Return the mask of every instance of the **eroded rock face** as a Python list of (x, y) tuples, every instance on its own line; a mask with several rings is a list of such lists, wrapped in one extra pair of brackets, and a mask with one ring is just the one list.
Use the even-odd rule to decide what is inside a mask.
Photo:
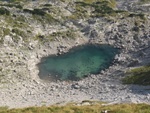
[[(140, 65), (145, 65), (150, 63), (150, 24), (149, 3), (138, 3), (141, 1), (129, 1), (117, 0), (116, 5), (118, 6), (110, 10), (112, 14), (106, 11), (99, 15), (92, 4), (85, 7), (80, 4), (75, 4), (75, 1), (59, 1), (53, 0), (49, 1), (45, 0), (41, 1), (37, 0), (36, 1), (32, 1), (16, 3), (11, 3), (12, 7), (8, 7), (9, 2), (0, 2), (0, 6), (4, 12), (0, 14), (0, 87), (0, 106), (19, 107), (37, 105), (42, 105), (41, 101), (45, 101), (47, 105), (65, 101), (79, 101), (91, 99), (96, 99), (111, 102), (125, 102), (134, 100), (134, 102), (150, 102), (149, 98), (150, 98), (148, 87), (132, 86), (126, 86), (121, 84), (120, 79), (124, 76), (124, 72), (130, 67), (131, 68)], [(85, 44), (85, 43), (102, 44), (109, 44), (121, 49), (121, 53), (115, 57), (114, 65), (110, 66), (109, 69), (103, 71), (98, 75), (92, 75), (76, 83), (64, 82), (57, 81), (57, 83), (45, 83), (38, 78), (38, 69), (36, 65), (42, 57), (52, 54), (58, 54), (58, 52), (66, 52), (71, 48), (75, 46)], [(126, 10), (126, 12), (116, 13), (119, 10)]]

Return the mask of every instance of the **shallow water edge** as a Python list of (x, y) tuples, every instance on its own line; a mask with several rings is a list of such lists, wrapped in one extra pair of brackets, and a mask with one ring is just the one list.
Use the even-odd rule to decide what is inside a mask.
[(69, 80), (74, 81), (79, 80), (91, 74), (99, 74), (101, 70), (107, 69), (112, 63), (116, 54), (118, 53), (118, 49), (113, 47), (114, 46), (106, 45), (101, 45), (95, 44), (97, 45), (89, 44), (85, 44), (87, 45), (83, 45), (75, 47), (71, 49), (66, 53), (59, 55), (51, 55), (47, 57), (43, 57), (38, 65), (39, 71), (39, 77), (42, 79), (53, 81), (58, 80)]

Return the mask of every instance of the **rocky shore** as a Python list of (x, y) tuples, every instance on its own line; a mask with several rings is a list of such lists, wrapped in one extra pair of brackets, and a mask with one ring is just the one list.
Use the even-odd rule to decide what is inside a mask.
[[(146, 103), (150, 104), (150, 86), (129, 85), (125, 85), (121, 83), (122, 78), (126, 76), (125, 72), (132, 68), (144, 65), (150, 64), (150, 9), (148, 3), (138, 4), (139, 0), (132, 2), (132, 6), (130, 6), (130, 1), (123, 2), (122, 0), (117, 0), (116, 4), (117, 4), (116, 8), (120, 10), (125, 10), (131, 12), (125, 17), (121, 14), (116, 17), (94, 17), (86, 19), (68, 20), (55, 25), (44, 23), (39, 23), (33, 19), (32, 19), (30, 14), (17, 11), (19, 9), (13, 8), (13, 13), (16, 17), (14, 15), (13, 19), (23, 15), (26, 23), (28, 24), (26, 28), (18, 28), (22, 31), (28, 31), (26, 36), (18, 35), (14, 29), (14, 25), (8, 25), (7, 19), (8, 17), (1, 16), (0, 28), (4, 29), (8, 27), (11, 32), (5, 35), (0, 36), (3, 41), (0, 46), (0, 106), (8, 106), (12, 108), (58, 104), (64, 104), (70, 102), (81, 102), (84, 100), (92, 100), (108, 102), (109, 104), (122, 103)], [(108, 44), (120, 49), (121, 50), (120, 54), (116, 55), (114, 62), (109, 68), (100, 72), (100, 74), (95, 75), (91, 75), (79, 81), (58, 81), (50, 82), (42, 80), (38, 77), (39, 70), (37, 66), (43, 56), (44, 57), (53, 54), (61, 54), (68, 51), (71, 48), (80, 45), (89, 43), (96, 44)], [(37, 7), (46, 4), (50, 4), (54, 6), (59, 6), (59, 9), (63, 9), (61, 13), (68, 15), (71, 15), (73, 8), (73, 1), (69, 3), (68, 2), (64, 3), (61, 1), (56, 2), (52, 0), (47, 2), (46, 0), (42, 2), (38, 1), (30, 2), (23, 7), (29, 9), (37, 5)], [(142, 11), (144, 17), (139, 17)], [(26, 43), (24, 37), (29, 37)], [(52, 41), (48, 41), (47, 34)], [(73, 29), (73, 33), (67, 32)], [(55, 35), (54, 39), (51, 38), (51, 37)], [(7, 9), (11, 11), (11, 7)]]

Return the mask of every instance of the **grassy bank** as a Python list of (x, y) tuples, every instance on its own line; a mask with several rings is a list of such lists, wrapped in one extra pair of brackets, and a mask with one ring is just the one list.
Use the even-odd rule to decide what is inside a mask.
[(65, 106), (55, 106), (45, 107), (47, 106), (39, 107), (32, 107), (20, 109), (7, 109), (7, 107), (1, 107), (0, 109), (0, 113), (103, 113), (103, 111), (107, 110), (108, 112), (109, 113), (150, 113), (150, 105), (142, 104), (120, 104), (116, 105), (102, 106), (103, 105), (96, 103), (98, 104), (91, 105), (87, 106), (89, 105), (79, 106), (70, 104)]
[(150, 66), (142, 66), (144, 67), (140, 67), (138, 68), (132, 69), (125, 74), (129, 75), (123, 79), (123, 83), (128, 84), (133, 84), (146, 85), (150, 85)]

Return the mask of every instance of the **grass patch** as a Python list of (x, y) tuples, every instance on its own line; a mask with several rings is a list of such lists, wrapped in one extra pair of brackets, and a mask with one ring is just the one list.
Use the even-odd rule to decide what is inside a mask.
[(125, 11), (121, 10), (117, 10), (113, 9), (116, 8), (116, 2), (113, 0), (106, 1), (104, 0), (100, 0), (100, 1), (93, 3), (92, 6), (95, 10), (93, 11), (94, 15), (92, 15), (96, 17), (103, 16), (113, 16), (113, 17), (118, 15), (119, 14), (123, 14), (127, 12)]
[(132, 13), (131, 14), (130, 13), (128, 17), (136, 17), (137, 18), (138, 17), (143, 20), (145, 20), (145, 15), (141, 13), (138, 14)]
[(75, 10), (71, 16), (70, 17), (70, 18), (75, 20), (80, 19), (85, 19), (91, 17), (109, 17), (107, 18), (112, 17), (122, 17), (120, 16), (127, 17), (132, 17), (139, 18), (143, 20), (145, 20), (145, 15), (141, 13), (130, 13), (126, 11), (122, 10), (118, 10), (114, 8), (116, 8), (116, 1), (114, 0), (84, 0), (86, 1), (81, 1), (75, 2)]
[(13, 3), (17, 3), (22, 2), (29, 1), (31, 0), (2, 0), (0, 1), (5, 1)]
[(35, 15), (33, 15), (33, 18), (37, 21), (44, 25), (44, 24), (48, 24), (52, 25), (56, 24), (54, 25), (58, 24), (58, 21), (49, 14), (47, 14), (43, 16)]
[(140, 0), (140, 2), (141, 4), (150, 3), (150, 0)]
[(26, 37), (26, 33), (23, 31), (19, 29), (15, 28), (13, 28), (12, 31), (12, 33), (14, 33), (19, 36), (24, 37)]
[(0, 113), (102, 113), (102, 111), (106, 110), (110, 111), (107, 113), (149, 113), (150, 111), (150, 105), (142, 104), (119, 104), (115, 105), (103, 106), (100, 104), (98, 103), (94, 105), (80, 106), (78, 106), (70, 104), (65, 106), (52, 106), (48, 107), (44, 106), (40, 107), (32, 107), (20, 109), (9, 109), (1, 107), (0, 109)]
[(51, 15), (52, 14), (47, 13), (42, 9), (36, 9), (32, 10), (28, 9), (23, 9), (23, 11), (27, 13), (32, 14), (33, 18), (38, 21), (42, 23), (43, 24), (55, 24), (59, 22)]
[(47, 37), (48, 38), (52, 39), (53, 38), (57, 38), (58, 37), (59, 38), (60, 37), (64, 39), (68, 38), (73, 39), (75, 39), (76, 34), (73, 32), (75, 31), (69, 30), (66, 31), (54, 32)]
[(0, 4), (0, 6), (4, 6), (12, 8), (13, 7), (17, 8), (22, 9), (22, 6), (19, 4), (14, 4), (8, 3), (10, 4)]
[(12, 35), (11, 33), (11, 35), (13, 38), (14, 42), (18, 43), (19, 39), (20, 41), (20, 36), (21, 36), (24, 42), (28, 42), (29, 39), (28, 36), (30, 33), (28, 32), (27, 34), (27, 32), (17, 28), (13, 28), (11, 32), (16, 35)]
[(10, 29), (8, 28), (4, 28), (3, 31), (3, 36), (9, 35), (10, 33)]
[(125, 74), (129, 75), (122, 80), (124, 84), (133, 84), (146, 85), (150, 85), (150, 66), (142, 66), (144, 67), (140, 67), (138, 68), (132, 69), (128, 72)]
[(43, 16), (47, 13), (45, 12), (41, 9), (36, 9), (32, 10), (28, 9), (23, 9), (24, 12), (29, 13), (35, 15)]
[(10, 15), (10, 13), (6, 8), (0, 7), (0, 15)]
[(75, 2), (75, 11), (71, 17), (73, 19), (82, 19), (90, 17), (99, 17), (118, 16), (118, 14), (123, 14), (127, 12), (125, 11), (119, 10), (115, 10), (116, 6), (116, 1), (114, 0), (86, 0), (83, 2), (84, 1)]
[(56, 41), (54, 40), (58, 38), (59, 40), (59, 38), (66, 39), (75, 39), (76, 35), (75, 31), (71, 30), (66, 30), (68, 31), (62, 31), (54, 32), (50, 34), (44, 36), (39, 34), (34, 37), (35, 40), (38, 40), (43, 43), (51, 41), (49, 42), (54, 41)]
[(8, 107), (0, 107), (0, 113), (5, 112), (8, 110)]

